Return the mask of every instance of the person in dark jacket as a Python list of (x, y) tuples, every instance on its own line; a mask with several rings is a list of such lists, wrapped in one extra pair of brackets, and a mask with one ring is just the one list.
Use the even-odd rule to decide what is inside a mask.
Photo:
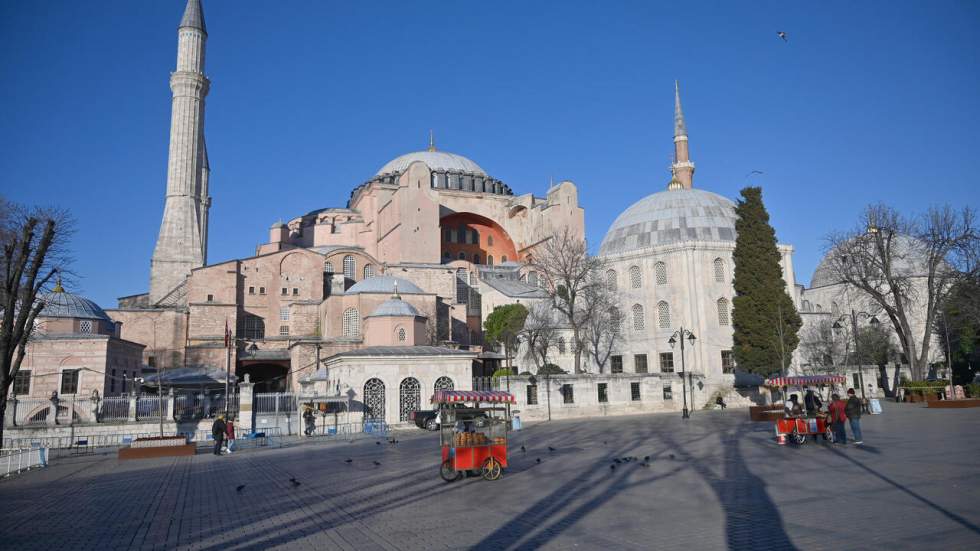
[(845, 402), (841, 400), (839, 394), (833, 394), (831, 398), (832, 400), (828, 408), (832, 425), (832, 429), (834, 436), (834, 443), (841, 444), (846, 444), (847, 440), (844, 423), (847, 419)]
[(860, 418), (862, 413), (863, 407), (862, 401), (856, 397), (854, 388), (851, 388), (847, 390), (848, 398), (845, 409), (845, 412), (850, 424), (853, 439), (856, 445), (863, 444), (862, 433), (860, 425)]
[(223, 416), (218, 416), (212, 426), (212, 434), (215, 442), (213, 454), (215, 455), (221, 455), (221, 450), (226, 430), (226, 425)]
[(804, 398), (804, 403), (808, 418), (809, 417), (814, 417), (820, 410), (822, 406), (822, 402), (817, 394), (811, 389), (807, 389)]

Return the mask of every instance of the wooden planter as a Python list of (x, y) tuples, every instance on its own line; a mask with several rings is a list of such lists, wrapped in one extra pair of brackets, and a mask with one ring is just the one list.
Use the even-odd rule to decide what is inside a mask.
[(118, 449), (118, 458), (122, 460), (195, 455), (196, 451), (196, 444), (188, 443), (186, 437), (180, 436), (166, 436), (161, 437), (137, 438), (131, 445)]

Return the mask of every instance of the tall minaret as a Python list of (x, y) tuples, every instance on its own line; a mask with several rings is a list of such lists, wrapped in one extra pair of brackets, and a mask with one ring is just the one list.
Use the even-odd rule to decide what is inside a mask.
[(675, 80), (675, 103), (674, 126), (674, 142), (675, 146), (674, 161), (671, 167), (672, 177), (668, 189), (691, 189), (693, 183), (694, 163), (689, 159), (688, 139), (686, 127), (681, 106), (678, 84)]
[(166, 199), (159, 235), (151, 262), (150, 305), (156, 304), (181, 283), (192, 269), (205, 265), (207, 254), (207, 225), (210, 200), (208, 193), (209, 168), (204, 138), (204, 120), (205, 98), (209, 90), (210, 82), (204, 74), (205, 45), (207, 34), (200, 0), (188, 0), (185, 11), (178, 28), (178, 50), (176, 71), (171, 74), (170, 85), (173, 93)]

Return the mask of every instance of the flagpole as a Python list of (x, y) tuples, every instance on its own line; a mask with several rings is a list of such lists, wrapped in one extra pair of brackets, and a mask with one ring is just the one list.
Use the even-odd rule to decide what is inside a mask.
[(225, 391), (225, 401), (224, 416), (227, 421), (229, 410), (229, 383), (231, 359), (231, 336), (229, 331), (227, 318), (226, 317), (225, 330), (226, 364)]

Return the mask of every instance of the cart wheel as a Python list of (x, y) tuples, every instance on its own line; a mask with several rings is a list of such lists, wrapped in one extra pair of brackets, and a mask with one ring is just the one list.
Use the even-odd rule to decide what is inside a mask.
[(794, 431), (792, 434), (793, 441), (798, 445), (803, 445), (806, 441), (808, 437), (804, 434), (797, 432), (799, 431)]
[(440, 475), (443, 480), (447, 482), (453, 482), (463, 477), (463, 473), (455, 470), (451, 465), (450, 461), (447, 460), (441, 465), (440, 470)]
[(431, 418), (433, 419), (429, 419), (426, 423), (426, 430), (433, 431), (435, 431), (439, 429), (437, 422), (435, 418)]
[(830, 443), (834, 443), (835, 440), (833, 430), (829, 427), (828, 426), (825, 430), (824, 434), (824, 438), (826, 441)]
[(499, 479), (502, 472), (502, 468), (500, 462), (490, 456), (484, 463), (482, 471), (484, 479), (489, 481), (493, 481)]

